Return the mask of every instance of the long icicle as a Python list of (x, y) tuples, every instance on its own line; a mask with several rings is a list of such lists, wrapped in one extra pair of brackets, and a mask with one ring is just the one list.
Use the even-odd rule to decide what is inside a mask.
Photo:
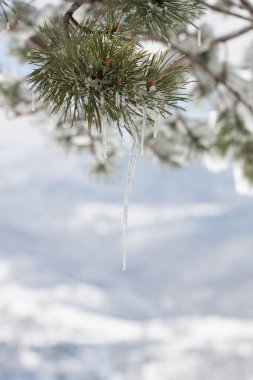
[(143, 106), (143, 118), (141, 134), (141, 155), (144, 155), (144, 148), (145, 132), (147, 120), (147, 108), (145, 104)]
[(127, 254), (127, 239), (128, 221), (128, 217), (129, 201), (133, 182), (134, 178), (136, 163), (139, 147), (139, 142), (137, 134), (137, 132), (133, 139), (128, 167), (128, 169), (127, 182), (125, 192), (124, 209), (122, 238), (123, 246), (123, 271), (126, 271), (127, 265), (126, 266)]

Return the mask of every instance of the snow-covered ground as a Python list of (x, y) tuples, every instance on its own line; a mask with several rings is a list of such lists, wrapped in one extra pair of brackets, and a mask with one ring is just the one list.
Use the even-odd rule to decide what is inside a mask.
[(128, 246), (128, 269), (126, 273), (121, 272), (121, 235), (122, 205), (127, 163), (123, 161), (121, 169), (112, 182), (104, 183), (91, 182), (86, 175), (87, 157), (83, 155), (66, 154), (52, 143), (42, 126), (28, 118), (7, 121), (1, 113), (0, 139), (0, 380), (137, 380), (221, 380), (253, 380), (253, 273), (252, 198), (236, 195), (231, 171), (215, 174), (200, 166), (172, 172), (155, 166), (148, 160), (139, 158), (130, 211)]

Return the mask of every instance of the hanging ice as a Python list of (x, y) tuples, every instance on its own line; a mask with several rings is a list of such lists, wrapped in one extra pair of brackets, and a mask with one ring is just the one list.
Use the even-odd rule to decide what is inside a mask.
[(104, 106), (105, 100), (104, 95), (102, 92), (100, 100), (102, 108)]
[(116, 107), (120, 107), (121, 99), (120, 94), (117, 92), (116, 91), (115, 98), (115, 103)]
[(32, 100), (31, 111), (34, 112), (35, 112), (36, 108), (35, 101), (35, 96), (33, 92), (32, 93)]
[(102, 123), (101, 127), (102, 131), (103, 147), (103, 154), (104, 158), (107, 158), (107, 124), (105, 120), (103, 120), (103, 115), (101, 118), (101, 123)]
[(122, 107), (125, 107), (126, 105), (126, 100), (124, 95), (122, 95), (121, 99), (121, 103)]
[(10, 29), (10, 22), (7, 22), (6, 26), (6, 30), (9, 31)]
[(158, 127), (159, 129), (158, 124), (158, 115), (155, 111), (154, 122), (154, 138), (156, 138), (158, 133)]
[(202, 29), (198, 28), (197, 38), (198, 42), (198, 47), (201, 47), (202, 45), (202, 35), (201, 30)]
[(144, 148), (145, 132), (147, 120), (147, 108), (145, 104), (143, 106), (143, 119), (142, 123), (141, 138), (141, 155), (144, 155)]
[(126, 243), (127, 239), (128, 221), (128, 217), (129, 201), (133, 182), (134, 178), (136, 162), (137, 157), (139, 148), (139, 143), (137, 133), (135, 137), (133, 140), (131, 151), (128, 168), (127, 181), (125, 192), (124, 206), (123, 225), (123, 233), (122, 237), (123, 247), (123, 271), (126, 271), (127, 265), (126, 266), (127, 252), (127, 245)]
[(85, 95), (84, 100), (84, 104), (87, 105), (88, 105), (89, 101), (89, 96), (87, 95)]

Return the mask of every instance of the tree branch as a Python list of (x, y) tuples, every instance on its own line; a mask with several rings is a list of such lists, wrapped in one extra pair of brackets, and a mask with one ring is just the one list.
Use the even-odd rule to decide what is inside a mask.
[(213, 47), (220, 43), (224, 43), (235, 38), (240, 37), (240, 36), (249, 32), (253, 30), (253, 23), (243, 28), (231, 33), (225, 35), (215, 39), (211, 42), (208, 48), (209, 51), (210, 47)]
[(185, 56), (186, 59), (189, 60), (192, 65), (197, 66), (203, 70), (216, 84), (221, 84), (226, 88), (229, 93), (233, 95), (236, 100), (242, 104), (249, 110), (252, 115), (253, 113), (253, 108), (248, 103), (245, 99), (243, 99), (240, 93), (236, 90), (228, 83), (226, 81), (222, 76), (214, 74), (211, 70), (200, 61), (197, 58), (197, 57), (186, 51), (181, 49), (180, 47), (173, 45), (172, 48), (176, 51)]
[(251, 18), (240, 14), (220, 7), (215, 5), (213, 5), (206, 3), (205, 6), (214, 11), (225, 14), (231, 16), (235, 17), (252, 22), (253, 22), (253, 19)]
[(253, 5), (247, 0), (240, 0), (240, 1), (251, 14), (253, 14)]
[(101, 0), (75, 0), (69, 10), (66, 12), (63, 18), (63, 23), (66, 30), (68, 31), (68, 29), (70, 21), (72, 21), (76, 27), (78, 25), (77, 21), (74, 19), (73, 15), (83, 4), (88, 3), (95, 3), (96, 1), (101, 2), (103, 1)]

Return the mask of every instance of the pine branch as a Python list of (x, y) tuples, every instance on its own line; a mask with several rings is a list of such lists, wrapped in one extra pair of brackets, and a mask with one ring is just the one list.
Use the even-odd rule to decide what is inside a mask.
[[(134, 125), (135, 117), (141, 117), (144, 112), (144, 105), (148, 112), (155, 110), (165, 117), (170, 114), (168, 107), (178, 107), (177, 102), (186, 100), (186, 95), (178, 93), (178, 89), (183, 89), (186, 82), (184, 75), (186, 69), (182, 66), (175, 66), (165, 73), (163, 68), (170, 64), (171, 58), (168, 58), (169, 51), (155, 55), (149, 54), (136, 45), (136, 39), (130, 39), (127, 34), (114, 35), (108, 30), (104, 33), (94, 29), (94, 21), (90, 20), (83, 24), (81, 29), (73, 30), (69, 39), (63, 26), (51, 24), (40, 27), (40, 45), (46, 48), (33, 51), (30, 56), (31, 62), (38, 67), (28, 76), (28, 81), (41, 100), (48, 106), (52, 105), (52, 112), (56, 113), (62, 110), (64, 119), (71, 113), (73, 122), (81, 118), (86, 119), (89, 129), (94, 122), (98, 131), (102, 130), (103, 117), (109, 121), (118, 123), (122, 122), (122, 127), (132, 132), (127, 126)], [(153, 123), (152, 117), (148, 114), (148, 120)]]

